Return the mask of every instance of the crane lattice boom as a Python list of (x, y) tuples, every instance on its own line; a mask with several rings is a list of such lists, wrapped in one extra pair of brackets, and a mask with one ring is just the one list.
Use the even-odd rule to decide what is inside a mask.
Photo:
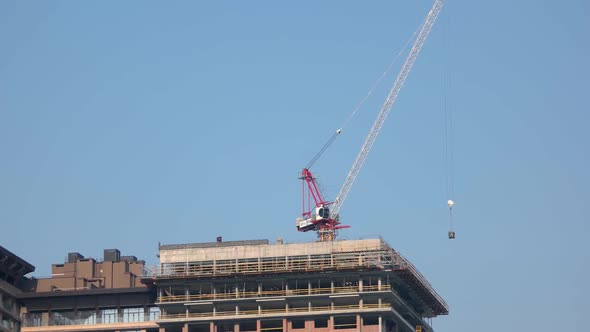
[(422, 48), (431, 31), (433, 26), (445, 3), (445, 0), (436, 0), (433, 6), (429, 12), (411, 49), (387, 97), (362, 147), (360, 152), (355, 160), (351, 169), (344, 183), (333, 204), (331, 214), (332, 218), (335, 219), (364, 163), (390, 111), (398, 96), (400, 91)]

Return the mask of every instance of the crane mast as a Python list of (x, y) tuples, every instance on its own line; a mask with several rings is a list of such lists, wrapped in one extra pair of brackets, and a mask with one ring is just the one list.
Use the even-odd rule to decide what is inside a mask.
[(431, 31), (433, 26), (445, 3), (445, 0), (436, 0), (433, 6), (429, 12), (403, 65), (377, 117), (369, 133), (344, 182), (331, 208), (331, 219), (337, 219), (338, 213), (350, 191), (350, 190), (367, 158), (370, 151), (375, 142), (378, 135), (410, 72), (423, 46)]

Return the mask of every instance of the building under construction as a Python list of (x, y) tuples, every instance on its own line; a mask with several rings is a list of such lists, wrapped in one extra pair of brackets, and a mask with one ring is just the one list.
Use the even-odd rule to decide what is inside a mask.
[(144, 282), (157, 289), (157, 304), (160, 308), (159, 326), (161, 331), (201, 332), (250, 331), (288, 331), (292, 332), (325, 331), (433, 331), (426, 319), (448, 314), (448, 306), (412, 264), (380, 238), (360, 240), (346, 240), (304, 243), (284, 243), (280, 240), (273, 244), (266, 240), (260, 240), (164, 245), (159, 246), (160, 265)]

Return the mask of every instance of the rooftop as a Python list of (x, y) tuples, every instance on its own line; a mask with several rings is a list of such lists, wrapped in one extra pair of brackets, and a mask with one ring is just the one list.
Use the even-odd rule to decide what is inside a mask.
[(0, 280), (3, 280), (10, 284), (14, 285), (18, 283), (23, 276), (34, 271), (35, 267), (31, 264), (16, 255), (0, 245)]
[(386, 243), (382, 238), (358, 240), (343, 240), (323, 242), (291, 243), (281, 243), (272, 244), (267, 240), (239, 241), (193, 244), (160, 245), (160, 265), (157, 270), (150, 271), (149, 279), (153, 281), (179, 279), (201, 279), (248, 276), (285, 275), (296, 273), (321, 273), (355, 271), (382, 271), (398, 278), (416, 298), (429, 308), (432, 316), (448, 314), (449, 309), (446, 303), (414, 265)]

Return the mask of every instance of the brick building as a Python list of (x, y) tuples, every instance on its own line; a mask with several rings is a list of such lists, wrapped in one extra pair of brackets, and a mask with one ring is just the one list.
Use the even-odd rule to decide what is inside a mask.
[(78, 253), (69, 253), (66, 262), (52, 265), (52, 277), (37, 279), (31, 278), (25, 284), (26, 292), (18, 296), (22, 305), (22, 332), (77, 331), (158, 331), (157, 320), (159, 316), (159, 309), (154, 305), (155, 291), (141, 283), (145, 263), (134, 256), (121, 256), (118, 249), (104, 249), (104, 260), (89, 259)]

